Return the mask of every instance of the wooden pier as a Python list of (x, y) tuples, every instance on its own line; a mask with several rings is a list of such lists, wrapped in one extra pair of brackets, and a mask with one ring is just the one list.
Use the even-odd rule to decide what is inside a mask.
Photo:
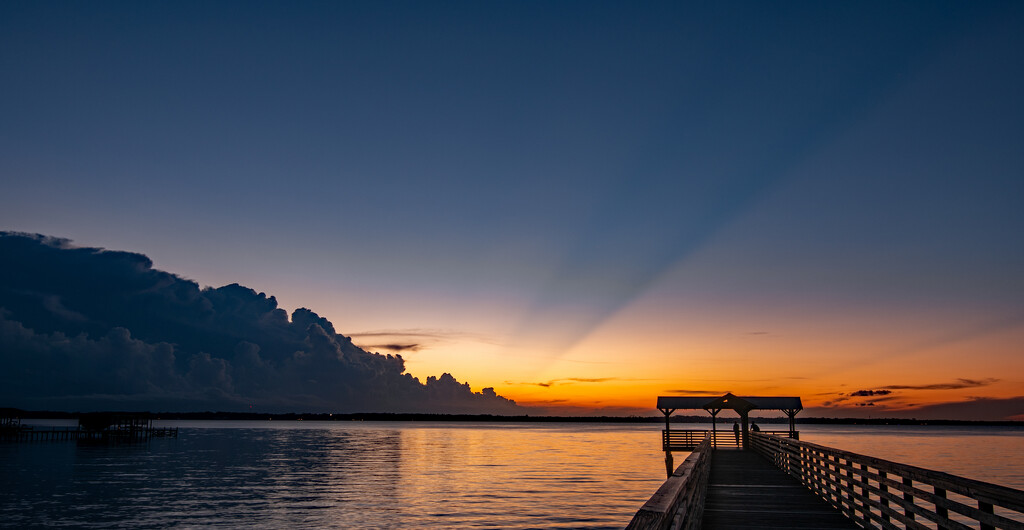
[(822, 499), (817, 497), (797, 480), (780, 471), (765, 459), (750, 451), (720, 449), (713, 452), (701, 528), (708, 530), (783, 528), (854, 529), (859, 527)]
[[(658, 407), (665, 415), (666, 427), (661, 436), (669, 478), (634, 516), (627, 529), (750, 529), (765, 528), (812, 529), (873, 528), (889, 529), (1024, 530), (1024, 491), (800, 441), (793, 418), (803, 408), (799, 397), (740, 397), (728, 394), (719, 398), (674, 396), (658, 398)], [(669, 415), (679, 409), (704, 409), (712, 415), (711, 431), (671, 430)], [(755, 410), (781, 410), (790, 418), (788, 431), (760, 432), (748, 422), (748, 412)], [(720, 410), (733, 409), (741, 418), (732, 430), (717, 430), (715, 420)], [(673, 473), (672, 451), (693, 451)]]
[(749, 449), (712, 448), (710, 435), (701, 443), (636, 514), (627, 529), (685, 529), (808, 528), (829, 529), (850, 528), (987, 530), (992, 529), (1024, 530), (1024, 491), (818, 445), (767, 433), (751, 432)]

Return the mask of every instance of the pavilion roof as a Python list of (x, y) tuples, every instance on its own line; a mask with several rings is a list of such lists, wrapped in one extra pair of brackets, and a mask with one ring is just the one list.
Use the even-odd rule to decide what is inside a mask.
[(746, 410), (802, 410), (802, 403), (800, 397), (754, 396), (736, 396), (729, 393), (721, 397), (698, 396), (659, 396), (657, 402), (657, 408), (662, 410), (673, 409), (677, 410), (684, 409), (702, 410), (719, 409)]

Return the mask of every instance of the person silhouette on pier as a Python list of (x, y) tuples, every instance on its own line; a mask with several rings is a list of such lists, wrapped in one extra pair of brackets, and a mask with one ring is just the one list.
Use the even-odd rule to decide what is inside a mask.
[(751, 429), (752, 427), (752, 431), (757, 432), (761, 431), (760, 430), (759, 426), (755, 423), (753, 423)]
[(734, 422), (733, 428), (736, 444), (738, 447), (740, 444), (740, 428), (737, 422)]

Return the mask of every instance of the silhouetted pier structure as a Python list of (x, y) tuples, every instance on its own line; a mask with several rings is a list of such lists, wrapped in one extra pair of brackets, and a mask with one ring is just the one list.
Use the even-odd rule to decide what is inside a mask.
[[(788, 437), (799, 439), (799, 434), (795, 427), (795, 416), (803, 409), (800, 397), (775, 397), (749, 396), (739, 397), (729, 393), (719, 398), (679, 396), (658, 397), (657, 407), (665, 416), (666, 427), (663, 433), (663, 451), (690, 451), (702, 442), (705, 435), (710, 435), (712, 447), (731, 446), (747, 447), (750, 429), (749, 412), (756, 410), (779, 410), (786, 414), (789, 420), (789, 429), (783, 433)], [(677, 410), (705, 410), (712, 416), (712, 431), (696, 430), (671, 430), (670, 415)], [(727, 409), (735, 411), (739, 416), (739, 433), (717, 431), (717, 417), (720, 412)], [(772, 431), (774, 435), (783, 431)]]
[(17, 416), (9, 414), (0, 417), (0, 442), (34, 442), (77, 441), (84, 443), (108, 443), (115, 444), (144, 442), (156, 437), (177, 437), (179, 430), (175, 427), (155, 427), (151, 418), (144, 414), (124, 414), (90, 413), (80, 416), (78, 427), (39, 427), (23, 424)]
[[(1024, 491), (800, 441), (791, 425), (794, 414), (790, 414), (791, 430), (784, 433), (744, 432), (740, 443), (713, 445), (714, 433), (709, 430), (688, 456), (638, 512), (626, 528), (633, 529), (701, 528), (714, 529), (799, 528), (834, 529), (842, 528), (1024, 530)], [(670, 434), (662, 434), (668, 463), (674, 448)], [(750, 401), (730, 394), (722, 398), (745, 407), (739, 400)]]

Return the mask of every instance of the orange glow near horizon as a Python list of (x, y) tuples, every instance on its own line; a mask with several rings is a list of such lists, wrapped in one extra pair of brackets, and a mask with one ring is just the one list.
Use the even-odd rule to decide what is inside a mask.
[[(741, 312), (732, 307), (664, 308), (664, 301), (650, 295), (628, 306), (566, 351), (546, 351), (541, 347), (515, 347), (501, 341), (456, 338), (404, 355), (409, 373), (422, 378), (448, 371), (477, 391), (486, 386), (526, 407), (526, 413), (562, 415), (656, 415), (655, 400), (658, 395), (793, 395), (802, 397), (806, 416), (857, 417), (940, 417), (953, 414), (965, 420), (964, 413), (922, 409), (943, 404), (1019, 398), (1024, 394), (1024, 356), (1019, 355), (1019, 345), (1024, 343), (1024, 326), (1017, 324), (986, 326), (983, 317), (976, 323), (941, 314), (894, 314), (881, 316), (868, 311), (846, 313), (790, 309), (783, 311), (748, 306)], [(1006, 419), (998, 407), (983, 407), (984, 416), (972, 416), (976, 419)]]

